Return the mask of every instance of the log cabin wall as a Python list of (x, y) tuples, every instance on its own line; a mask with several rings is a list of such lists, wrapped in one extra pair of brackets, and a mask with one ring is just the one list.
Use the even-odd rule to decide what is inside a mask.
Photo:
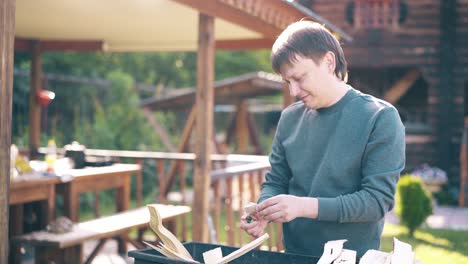
[[(441, 136), (449, 138), (450, 164), (444, 168), (448, 173), (452, 187), (458, 185), (459, 171), (459, 146), (463, 124), (465, 97), (465, 88), (468, 84), (468, 47), (468, 0), (457, 0), (456, 5), (457, 25), (455, 39), (456, 63), (452, 74), (454, 85), (450, 91), (441, 85), (441, 42), (441, 5), (441, 1), (433, 0), (409, 0), (405, 1), (391, 0), (339, 0), (335, 1), (321, 0), (308, 1), (312, 10), (342, 29), (354, 38), (352, 42), (343, 42), (343, 47), (349, 66), (349, 83), (364, 92), (383, 98), (386, 92), (401, 78), (408, 72), (415, 69), (422, 74), (394, 104), (399, 110), (407, 128), (407, 164), (406, 171), (411, 171), (415, 166), (424, 162), (443, 167), (443, 158), (437, 153), (441, 153), (439, 144)], [(450, 133), (446, 133), (440, 128), (445, 124), (441, 117), (441, 112), (444, 108), (441, 102), (441, 91), (448, 94), (450, 102)], [(378, 9), (363, 9), (361, 5), (374, 5), (377, 4), (390, 3), (388, 7)], [(446, 100), (448, 95), (442, 94)], [(392, 6), (396, 2), (398, 7)]]

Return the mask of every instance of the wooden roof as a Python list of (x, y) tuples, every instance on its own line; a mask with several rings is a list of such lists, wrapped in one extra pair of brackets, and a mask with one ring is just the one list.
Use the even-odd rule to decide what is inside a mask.
[[(52, 0), (16, 0), (16, 15), (15, 50), (31, 50), (31, 40), (37, 40), (41, 42), (41, 50), (93, 50), (116, 51), (180, 51), (197, 50), (198, 14), (202, 13), (215, 17), (215, 27), (216, 49), (222, 49), (271, 48), (274, 39), (287, 25), (304, 17), (308, 16), (322, 23), (318, 15), (307, 13), (286, 1), (278, 0), (119, 0), (86, 0), (74, 1)], [(327, 22), (330, 29), (334, 30), (334, 26)]]
[[(236, 77), (230, 78), (215, 82), (214, 94), (215, 100), (215, 104), (234, 104), (241, 99), (252, 98), (257, 96), (272, 95), (281, 93), (284, 85), (282, 78), (280, 76), (264, 72), (256, 72), (254, 73), (250, 73)], [(189, 108), (195, 103), (195, 88), (176, 89), (173, 93), (159, 98), (153, 98), (141, 101), (140, 106), (152, 109), (153, 110), (172, 110)]]

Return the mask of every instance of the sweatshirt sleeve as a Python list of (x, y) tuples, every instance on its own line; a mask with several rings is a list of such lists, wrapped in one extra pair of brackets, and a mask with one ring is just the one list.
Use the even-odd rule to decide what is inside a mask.
[(288, 194), (288, 188), (289, 180), (291, 176), (291, 172), (287, 161), (284, 148), (281, 141), (281, 132), (282, 117), (278, 124), (277, 128), (272, 144), (272, 149), (269, 157), (269, 161), (271, 166), (271, 170), (266, 173), (265, 180), (262, 186), (261, 194), (258, 200), (258, 204), (259, 203), (268, 198), (281, 194)]
[(371, 131), (362, 159), (362, 174), (361, 189), (357, 192), (332, 198), (318, 198), (319, 202), (319, 219), (325, 221), (348, 222), (359, 222), (376, 221), (382, 219), (388, 211), (392, 209), (394, 205), (394, 196), (398, 179), (405, 165), (405, 130), (397, 111), (394, 107), (386, 107), (377, 113), (373, 128)]

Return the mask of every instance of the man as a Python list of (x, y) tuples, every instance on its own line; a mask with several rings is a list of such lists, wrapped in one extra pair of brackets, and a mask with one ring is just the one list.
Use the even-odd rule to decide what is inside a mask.
[(280, 35), (273, 45), (271, 58), (273, 69), (280, 74), (289, 86), (291, 95), (300, 100), (283, 110), (277, 129), (270, 156), (271, 171), (266, 174), (253, 222), (246, 220), (246, 214), (241, 219), (241, 228), (251, 235), (256, 237), (262, 234), (269, 221), (283, 223), (283, 242), (287, 252), (317, 256), (322, 254), (324, 244), (329, 240), (348, 239), (345, 248), (357, 251), (358, 256), (362, 256), (368, 249), (379, 249), (385, 214), (393, 207), (396, 184), (405, 165), (405, 132), (397, 110), (388, 103), (358, 91), (346, 84), (347, 67), (342, 48), (336, 38), (322, 26), (314, 22), (301, 21), (292, 24)]

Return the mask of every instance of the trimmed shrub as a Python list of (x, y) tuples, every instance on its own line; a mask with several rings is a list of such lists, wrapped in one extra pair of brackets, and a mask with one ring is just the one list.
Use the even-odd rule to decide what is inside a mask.
[(396, 203), (395, 212), (400, 218), (401, 223), (407, 227), (409, 231), (409, 234), (412, 238), (415, 230), (426, 220), (428, 216), (432, 214), (432, 198), (430, 192), (425, 188), (421, 179), (408, 174), (401, 177), (397, 185), (396, 197)]

